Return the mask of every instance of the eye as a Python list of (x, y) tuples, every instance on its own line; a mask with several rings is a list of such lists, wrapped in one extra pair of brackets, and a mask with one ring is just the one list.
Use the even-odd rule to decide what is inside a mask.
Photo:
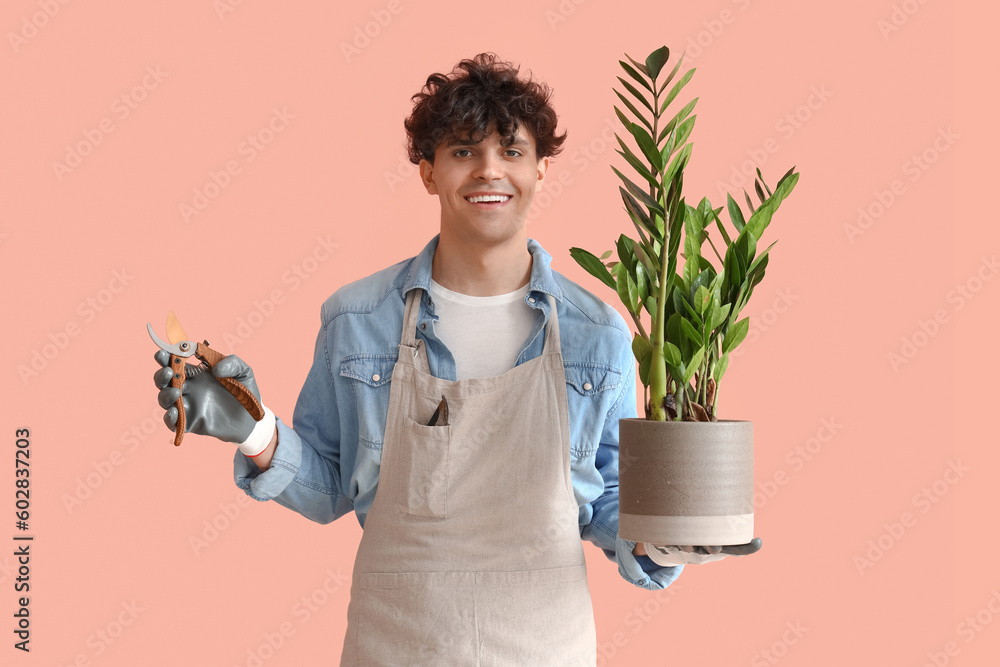
[(514, 157), (516, 157), (521, 155), (520, 151), (516, 149), (508, 149), (505, 151), (509, 156)]
[(471, 155), (471, 151), (468, 150), (470, 149), (466, 149), (462, 148), (464, 149), (459, 149), (453, 152), (453, 156), (458, 157), (465, 157), (468, 155), (463, 155), (463, 153), (466, 154)]

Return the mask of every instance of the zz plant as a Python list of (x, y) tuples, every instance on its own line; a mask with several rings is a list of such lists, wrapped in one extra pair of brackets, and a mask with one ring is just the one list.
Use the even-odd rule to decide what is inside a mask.
[[(719, 217), (723, 207), (713, 208), (707, 196), (695, 206), (687, 205), (682, 195), (684, 171), (694, 145), (688, 142), (697, 116), (690, 115), (698, 99), (693, 99), (667, 121), (666, 109), (696, 72), (690, 69), (663, 95), (679, 70), (684, 55), (661, 81), (660, 75), (670, 56), (666, 45), (651, 53), (642, 63), (626, 55), (631, 64), (619, 61), (628, 78), (617, 78), (631, 99), (618, 90), (613, 91), (638, 122), (633, 122), (616, 106), (616, 114), (639, 150), (633, 150), (616, 133), (621, 155), (633, 170), (633, 179), (611, 166), (623, 184), (618, 187), (627, 213), (638, 234), (637, 240), (623, 234), (616, 240), (617, 261), (609, 261), (611, 250), (598, 257), (582, 248), (570, 248), (571, 256), (588, 272), (616, 291), (637, 328), (632, 345), (644, 391), (646, 419), (654, 420), (716, 421), (719, 383), (727, 368), (730, 354), (748, 335), (749, 317), (738, 318), (755, 288), (763, 279), (772, 243), (758, 254), (756, 246), (782, 201), (789, 195), (800, 177), (792, 166), (771, 191), (757, 168), (754, 189), (760, 205), (755, 206), (744, 188), (749, 220), (731, 194), (726, 196), (731, 232)], [(677, 267), (683, 232), (683, 266)], [(649, 331), (643, 326), (643, 310), (650, 317)], [(714, 242), (709, 232), (713, 222), (719, 232)], [(707, 240), (712, 258), (701, 251)]]

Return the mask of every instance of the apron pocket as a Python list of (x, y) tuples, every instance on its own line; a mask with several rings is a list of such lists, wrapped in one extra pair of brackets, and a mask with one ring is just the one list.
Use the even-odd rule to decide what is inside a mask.
[(449, 480), (449, 454), (452, 430), (452, 426), (425, 426), (404, 416), (402, 441), (399, 448), (400, 470), (406, 487), (405, 492), (406, 503), (400, 508), (404, 513), (432, 518), (446, 518)]

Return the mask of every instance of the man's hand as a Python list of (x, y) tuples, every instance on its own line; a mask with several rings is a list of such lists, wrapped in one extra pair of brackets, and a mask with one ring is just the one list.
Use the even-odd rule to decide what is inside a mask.
[(678, 546), (656, 545), (645, 543), (637, 543), (633, 555), (647, 555), (657, 564), (663, 566), (671, 566), (693, 564), (701, 564), (717, 561), (729, 556), (745, 556), (759, 551), (762, 545), (762, 540), (756, 537), (748, 543), (744, 545), (714, 546)]
[[(214, 378), (219, 377), (232, 377), (246, 386), (259, 401), (260, 395), (251, 368), (237, 356), (229, 355), (222, 360), (210, 371), (198, 372), (199, 367), (187, 364), (188, 377), (183, 385), (183, 402), (186, 418), (186, 431), (202, 435), (208, 435), (228, 442), (241, 443), (247, 440), (257, 423), (235, 397)], [(154, 383), (159, 388), (158, 403), (166, 411), (163, 419), (168, 428), (175, 431), (178, 417), (176, 403), (181, 394), (181, 390), (170, 386), (173, 371), (170, 366), (170, 353), (160, 349), (153, 357), (161, 367), (154, 375)]]

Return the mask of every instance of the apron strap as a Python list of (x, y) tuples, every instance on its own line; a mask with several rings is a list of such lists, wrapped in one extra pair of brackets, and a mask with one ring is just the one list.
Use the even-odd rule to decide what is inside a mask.
[(550, 307), (550, 312), (544, 345), (543, 354), (549, 354), (553, 352), (557, 352), (561, 353), (561, 347), (559, 335), (559, 326), (557, 312), (556, 301), (552, 295), (547, 294), (545, 295)]
[(420, 300), (424, 292), (421, 288), (415, 288), (410, 291), (407, 296), (403, 319), (403, 324), (401, 336), (401, 346), (411, 347), (414, 357), (417, 349), (415, 336), (420, 307)]

